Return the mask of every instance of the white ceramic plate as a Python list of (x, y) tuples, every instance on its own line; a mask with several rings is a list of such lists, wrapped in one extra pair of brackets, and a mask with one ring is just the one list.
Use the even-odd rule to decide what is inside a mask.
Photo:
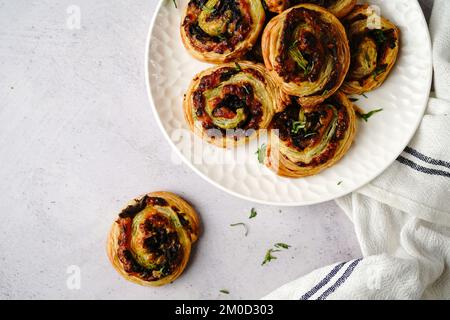
[(413, 136), (424, 114), (431, 86), (432, 72), (432, 59), (430, 38), (426, 22), (417, 0), (374, 0), (369, 3), (380, 6), (382, 14), (400, 27), (402, 33), (400, 57), (386, 83), (379, 89), (368, 94), (368, 99), (361, 97), (357, 104), (366, 111), (381, 108), (385, 110), (372, 118), (368, 123), (360, 123), (357, 139), (348, 154), (338, 164), (316, 176), (300, 179), (290, 179), (278, 177), (259, 163), (254, 153), (264, 141), (265, 136), (235, 150), (224, 150), (204, 143), (190, 133), (184, 119), (182, 108), (183, 95), (194, 75), (211, 66), (194, 60), (182, 45), (179, 29), (182, 13), (188, 0), (177, 0), (178, 8), (174, 6), (172, 0), (161, 0), (149, 33), (146, 66), (149, 96), (158, 122), (168, 141), (187, 164), (202, 177), (216, 186), (232, 194), (245, 199), (266, 204), (289, 206), (307, 205), (328, 201), (345, 195), (363, 186), (375, 178), (394, 162)]

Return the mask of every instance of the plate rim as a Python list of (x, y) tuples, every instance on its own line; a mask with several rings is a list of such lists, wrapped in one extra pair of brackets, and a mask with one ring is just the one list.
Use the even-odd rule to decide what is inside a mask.
[(427, 52), (430, 52), (429, 61), (430, 67), (428, 71), (428, 83), (426, 87), (428, 94), (421, 103), (423, 106), (417, 121), (414, 123), (413, 130), (406, 143), (397, 154), (388, 161), (385, 166), (378, 170), (374, 170), (373, 177), (363, 183), (359, 183), (354, 187), (326, 198), (317, 200), (297, 202), (284, 202), (268, 201), (254, 198), (239, 193), (227, 188), (219, 183), (213, 180), (207, 175), (194, 166), (188, 158), (183, 155), (173, 142), (165, 128), (159, 115), (151, 89), (150, 72), (150, 49), (152, 42), (152, 36), (159, 13), (163, 4), (167, 0), (159, 0), (158, 4), (151, 20), (147, 36), (145, 52), (145, 79), (148, 98), (156, 121), (159, 128), (163, 135), (177, 155), (189, 168), (206, 181), (223, 191), (238, 198), (248, 201), (265, 205), (273, 206), (292, 207), (301, 207), (329, 202), (351, 194), (356, 191), (369, 184), (377, 178), (388, 169), (403, 152), (414, 137), (424, 117), (427, 107), (432, 87), (433, 75), (433, 65), (432, 42), (428, 24), (418, 0), (414, 1), (415, 7), (419, 10), (422, 24), (425, 28)]

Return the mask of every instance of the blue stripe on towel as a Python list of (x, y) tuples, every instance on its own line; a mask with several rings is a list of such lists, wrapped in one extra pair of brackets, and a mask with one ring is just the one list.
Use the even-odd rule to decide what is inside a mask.
[(441, 170), (432, 169), (418, 165), (418, 164), (410, 160), (403, 157), (404, 156), (398, 156), (397, 161), (419, 172), (425, 173), (426, 174), (445, 177), (450, 178), (450, 172), (448, 172)]
[(346, 263), (347, 262), (345, 262), (335, 266), (320, 282), (309, 291), (300, 298), (300, 300), (306, 300), (310, 298), (312, 296), (325, 285), (333, 278)]
[(450, 169), (450, 162), (445, 161), (432, 158), (428, 156), (423, 154), (416, 150), (410, 147), (406, 147), (405, 152), (410, 154), (419, 159), (427, 163), (432, 164), (437, 166), (441, 166)]
[(324, 292), (322, 294), (317, 300), (324, 300), (346, 281), (352, 273), (356, 267), (362, 259), (358, 259), (354, 261), (353, 261), (338, 280), (330, 287)]

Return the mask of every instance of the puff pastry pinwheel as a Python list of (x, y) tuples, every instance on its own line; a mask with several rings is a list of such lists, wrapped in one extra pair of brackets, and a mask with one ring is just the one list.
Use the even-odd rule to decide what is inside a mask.
[(111, 229), (107, 243), (107, 253), (115, 269), (126, 279), (135, 283), (147, 286), (160, 286), (170, 283), (180, 276), (185, 268), (190, 256), (191, 244), (197, 240), (199, 233), (199, 219), (193, 208), (185, 201), (178, 196), (168, 192), (154, 192), (132, 201), (120, 214)]
[(300, 105), (295, 97), (291, 97), (291, 101), (286, 102), (285, 110), (275, 115), (270, 129), (269, 140), (265, 162), (268, 167), (281, 176), (293, 178), (298, 178), (315, 175), (339, 161), (346, 153), (352, 144), (356, 131), (356, 118), (353, 105), (343, 93), (339, 92), (323, 103), (312, 108), (307, 108)]
[(351, 51), (351, 64), (349, 72), (342, 88), (343, 91), (348, 94), (361, 94), (375, 89), (382, 85), (391, 71), (397, 59), (399, 48), (400, 29), (386, 19), (379, 16), (376, 13), (369, 5), (358, 5), (352, 13), (344, 19), (349, 39)]
[(188, 4), (182, 21), (181, 30), (181, 36), (184, 44), (187, 49), (193, 56), (201, 61), (218, 64), (233, 61), (240, 58), (254, 46), (263, 27), (265, 19), (265, 10), (260, 0), (191, 0)]
[(237, 63), (230, 63), (214, 67), (202, 72), (195, 77), (185, 95), (184, 100), (184, 109), (185, 117), (192, 131), (210, 143), (223, 147), (233, 147), (240, 143), (246, 142), (251, 138), (257, 136), (259, 129), (263, 129), (268, 127), (273, 116), (280, 106), (280, 92), (273, 78), (262, 65), (244, 61)]
[(265, 64), (268, 70), (275, 74), (275, 77), (281, 88), (286, 94), (299, 97), (300, 103), (304, 106), (311, 106), (319, 104), (335, 93), (344, 81), (350, 64), (350, 51), (344, 27), (334, 15), (320, 6), (309, 4), (301, 4), (285, 11), (271, 20), (265, 29), (262, 38), (262, 49)]
[(341, 18), (349, 14), (356, 4), (357, 0), (265, 0), (269, 11), (280, 13), (291, 6), (305, 3), (314, 4), (324, 7), (332, 13), (339, 18)]

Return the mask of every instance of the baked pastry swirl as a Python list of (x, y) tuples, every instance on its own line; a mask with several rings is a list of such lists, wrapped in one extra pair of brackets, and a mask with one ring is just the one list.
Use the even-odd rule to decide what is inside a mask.
[(276, 114), (271, 125), (265, 164), (280, 176), (297, 178), (314, 175), (333, 165), (341, 159), (349, 149), (354, 139), (356, 131), (356, 118), (353, 105), (343, 93), (339, 92), (323, 103), (312, 108), (302, 107), (295, 97), (291, 97), (290, 101), (286, 103), (284, 111)]
[[(351, 49), (351, 64), (349, 72), (342, 88), (343, 91), (348, 94), (361, 94), (376, 89), (385, 81), (392, 69), (397, 59), (399, 48), (399, 40), (400, 32), (399, 28), (385, 18), (380, 17), (373, 11), (369, 5), (358, 5), (352, 13), (344, 19), (344, 23), (346, 27)], [(379, 26), (376, 25), (376, 21), (379, 21)], [(371, 27), (371, 23), (375, 24)]]
[(184, 100), (184, 109), (185, 117), (192, 131), (210, 143), (223, 147), (232, 147), (257, 135), (259, 129), (267, 128), (274, 114), (279, 107), (280, 93), (273, 78), (262, 65), (244, 61), (237, 63), (230, 63), (214, 67), (202, 72), (195, 77), (186, 93)]
[(343, 83), (350, 64), (350, 52), (344, 27), (335, 16), (323, 8), (313, 4), (302, 4), (285, 11), (271, 20), (264, 31), (262, 39), (262, 50), (265, 64), (268, 70), (275, 74), (275, 77), (281, 88), (286, 94), (299, 97), (300, 103), (304, 106), (311, 106), (319, 104), (334, 94)]
[(185, 201), (176, 195), (168, 192), (154, 192), (132, 201), (119, 215), (119, 219), (112, 225), (107, 244), (107, 253), (115, 269), (128, 280), (146, 286), (159, 286), (167, 284), (179, 277), (185, 268), (190, 256), (191, 244), (197, 240), (199, 233), (199, 219), (193, 208)]
[(350, 13), (353, 8), (356, 4), (357, 0), (265, 0), (269, 11), (280, 13), (291, 6), (307, 3), (311, 4), (315, 4), (324, 7), (340, 19)]
[(182, 21), (181, 30), (181, 36), (184, 44), (188, 51), (196, 58), (202, 61), (219, 64), (225, 62), (229, 62), (242, 57), (248, 51), (254, 46), (262, 29), (265, 19), (265, 12), (261, 0), (191, 0), (187, 7)]

